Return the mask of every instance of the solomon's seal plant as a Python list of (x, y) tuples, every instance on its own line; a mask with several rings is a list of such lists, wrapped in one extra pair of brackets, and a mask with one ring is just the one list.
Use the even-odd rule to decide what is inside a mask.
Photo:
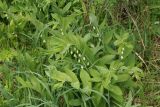
[(113, 10), (114, 5), (119, 2), (115, 0), (90, 0), (0, 0), (0, 106), (3, 107), (126, 107), (130, 107), (132, 104), (130, 100), (130, 105), (126, 104), (126, 97), (134, 95), (139, 87), (139, 83), (143, 74), (136, 61), (134, 53), (134, 38), (132, 31), (128, 30), (116, 23), (116, 21), (108, 10)]
[[(136, 81), (139, 81), (141, 76), (142, 76), (142, 72), (139, 68), (135, 67), (134, 61), (133, 59), (133, 63), (131, 60), (134, 55), (132, 52), (133, 46), (128, 39), (127, 39), (130, 35), (124, 31), (121, 31), (120, 35), (114, 33), (109, 35), (113, 37), (109, 40), (108, 40), (106, 31), (102, 36), (103, 40), (100, 44), (99, 42), (96, 47), (90, 47), (89, 44), (97, 41), (91, 41), (95, 37), (91, 37), (85, 41), (85, 37), (80, 36), (70, 32), (62, 36), (56, 35), (49, 37), (47, 47), (48, 51), (51, 52), (50, 56), (55, 56), (59, 62), (63, 62), (61, 66), (59, 64), (54, 65), (54, 60), (50, 61), (52, 62), (48, 67), (54, 66), (54, 69), (48, 69), (46, 72), (51, 79), (52, 77), (52, 81), (56, 81), (56, 84), (53, 84), (53, 87), (57, 86), (57, 84), (61, 84), (61, 86), (55, 88), (55, 90), (63, 90), (67, 91), (64, 87), (71, 87), (75, 91), (66, 93), (63, 97), (66, 104), (71, 106), (75, 106), (74, 101), (80, 102), (75, 105), (80, 106), (91, 105), (96, 107), (100, 106), (102, 107), (123, 106), (124, 102), (125, 92), (137, 87)], [(55, 78), (51, 75), (55, 74), (55, 69), (59, 70)], [(56, 77), (64, 75), (61, 79)], [(70, 70), (71, 73), (66, 72)], [(60, 56), (61, 57), (57, 57), (57, 55)], [(76, 81), (73, 80), (74, 77)], [(66, 103), (71, 101), (71, 103)], [(106, 41), (108, 42), (106, 45)]]

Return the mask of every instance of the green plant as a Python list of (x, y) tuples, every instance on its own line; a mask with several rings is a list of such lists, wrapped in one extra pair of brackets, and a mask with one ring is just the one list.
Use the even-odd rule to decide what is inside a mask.
[[(140, 80), (140, 78), (142, 71), (136, 67), (134, 67), (134, 57), (132, 53), (133, 46), (126, 40), (130, 34), (122, 31), (120, 32), (125, 34), (121, 35), (115, 34), (115, 32), (107, 35), (108, 32), (106, 32), (98, 38), (104, 37), (103, 41), (92, 41), (93, 38), (92, 35), (88, 35), (83, 37), (77, 35), (77, 36), (72, 33), (67, 33), (63, 35), (55, 35), (49, 38), (47, 42), (47, 48), (50, 55), (55, 57), (56, 61), (50, 61), (52, 62), (49, 66), (48, 71), (46, 71), (47, 74), (54, 82), (56, 79), (57, 83), (52, 87), (57, 87), (57, 89), (63, 89), (65, 82), (70, 84), (72, 88), (76, 89), (75, 97), (66, 99), (67, 93), (64, 98), (65, 102), (66, 101), (75, 99), (79, 101), (83, 98), (84, 95), (86, 100), (78, 104), (85, 106), (88, 104), (96, 107), (98, 106), (108, 106), (119, 105), (123, 106), (123, 90), (127, 90), (131, 89), (137, 86), (132, 79)], [(93, 42), (98, 42), (96, 46), (90, 46)], [(112, 36), (109, 38), (105, 38), (105, 36)], [(101, 105), (100, 101), (101, 102), (107, 102)], [(81, 93), (78, 97), (77, 93)], [(133, 60), (129, 61), (132, 57)]]
[[(76, 106), (89, 107), (131, 107), (134, 101), (132, 96), (136, 96), (135, 92), (140, 88), (141, 90), (141, 77), (143, 77), (143, 73), (134, 53), (136, 48), (135, 46), (137, 38), (134, 36), (138, 34), (132, 27), (134, 19), (133, 17), (125, 19), (123, 16), (127, 16), (127, 12), (123, 12), (126, 13), (117, 17), (123, 18), (121, 20), (117, 19), (115, 13), (118, 9), (118, 5), (121, 4), (119, 0), (111, 0), (109, 1), (103, 0), (26, 0), (0, 0), (0, 7), (0, 53), (0, 106), (5, 107), (13, 107), (11, 106), (19, 107), (23, 106), (48, 107), (72, 107)], [(129, 13), (131, 9), (126, 7), (130, 5), (128, 0), (123, 5), (125, 9), (129, 9)], [(126, 21), (129, 25), (125, 25)], [(129, 95), (129, 100), (126, 99)], [(132, 5), (134, 7), (134, 1)]]

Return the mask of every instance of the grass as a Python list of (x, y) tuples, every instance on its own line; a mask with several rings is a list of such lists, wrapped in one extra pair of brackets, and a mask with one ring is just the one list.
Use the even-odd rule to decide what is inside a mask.
[(50, 0), (0, 0), (0, 106), (5, 107), (22, 107), (26, 106), (45, 107), (99, 107), (148, 107), (146, 106), (156, 107), (160, 106), (160, 51), (160, 29), (160, 1), (156, 0), (125, 0), (127, 1), (119, 0)]

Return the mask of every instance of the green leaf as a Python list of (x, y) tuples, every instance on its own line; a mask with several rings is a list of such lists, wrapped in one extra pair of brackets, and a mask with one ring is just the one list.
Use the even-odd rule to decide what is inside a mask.
[(122, 35), (118, 36), (117, 35), (117, 39), (114, 43), (115, 46), (121, 45), (122, 44), (128, 39), (129, 35), (129, 33), (127, 32)]
[(109, 43), (112, 39), (113, 35), (113, 31), (112, 30), (108, 31), (108, 29), (105, 33), (103, 40), (104, 44), (106, 45), (110, 44)]
[(89, 74), (90, 72), (90, 75), (94, 78), (91, 78), (91, 81), (94, 82), (101, 82), (102, 80), (102, 79), (99, 72), (98, 71), (94, 69), (90, 69)]
[(76, 75), (73, 71), (70, 70), (66, 70), (66, 73), (69, 77), (70, 75), (71, 81), (71, 86), (77, 89), (81, 88), (80, 87), (80, 84), (78, 79)]
[(13, 20), (11, 20), (10, 22), (9, 29), (10, 27), (9, 31), (10, 33), (14, 32), (15, 28), (16, 28), (15, 25), (15, 24)]
[(110, 96), (114, 99), (116, 100), (112, 102), (115, 104), (116, 104), (120, 105), (123, 104), (124, 101), (123, 96), (117, 95), (113, 93), (110, 93)]
[(40, 84), (35, 77), (31, 76), (30, 75), (30, 79), (27, 81), (28, 80), (24, 81), (21, 77), (16, 77), (17, 80), (20, 84), (21, 82), (22, 88), (29, 88), (34, 90), (42, 94), (41, 85)]
[(128, 100), (125, 106), (126, 107), (132, 107), (133, 98), (132, 93), (130, 90), (128, 97)]
[(128, 74), (120, 74), (116, 76), (118, 77), (118, 78), (116, 82), (122, 82), (127, 81), (130, 77), (130, 75)]
[(113, 49), (109, 46), (107, 45), (105, 46), (107, 53), (114, 55), (118, 54), (117, 53), (116, 50)]
[(92, 38), (91, 33), (87, 33), (83, 38), (83, 41), (87, 42)]
[(63, 86), (63, 82), (60, 82), (53, 85), (54, 90), (55, 89), (58, 89), (62, 87)]
[(111, 82), (111, 78), (112, 76), (110, 72), (105, 72), (107, 73), (103, 73), (101, 77), (104, 78), (102, 80), (102, 84), (104, 88), (108, 88), (108, 87)]
[(17, 52), (13, 49), (7, 49), (9, 50), (5, 49), (3, 50), (1, 50), (0, 53), (0, 61), (4, 61), (9, 60), (16, 56), (17, 56)]
[(62, 29), (64, 32), (64, 34), (67, 30), (68, 29), (70, 28), (70, 24), (74, 21), (76, 15), (75, 14), (71, 14), (73, 15), (70, 15), (66, 17), (61, 17), (61, 23)]
[(90, 21), (94, 26), (98, 26), (98, 21), (96, 16), (92, 13), (90, 13), (89, 16)]
[(101, 82), (103, 80), (99, 77), (93, 77), (95, 78), (91, 78), (91, 82)]
[(69, 100), (69, 105), (74, 106), (80, 106), (82, 103), (83, 102), (79, 99), (73, 99)]
[(136, 59), (134, 54), (129, 54), (127, 58), (125, 60), (125, 65), (127, 66), (134, 67), (135, 65)]
[(31, 87), (31, 84), (28, 82), (24, 81), (21, 77), (17, 76), (16, 79), (23, 87)]
[(49, 71), (46, 71), (46, 74), (54, 80), (56, 80), (64, 83), (66, 81), (71, 82), (72, 80), (70, 76), (69, 76), (65, 73), (61, 72), (56, 69), (56, 67), (52, 67)]
[(8, 8), (6, 1), (2, 1), (4, 2), (0, 1), (0, 9), (5, 10), (9, 9)]
[[(101, 102), (102, 96), (101, 95), (103, 95), (104, 92), (104, 89), (103, 86), (101, 85), (101, 83), (98, 83), (94, 85), (94, 87), (93, 88), (94, 90), (97, 91), (99, 94), (96, 93), (93, 93), (92, 97), (93, 96), (93, 99), (92, 100), (94, 105), (95, 105), (95, 107), (97, 107), (99, 104)], [(101, 94), (99, 95), (99, 94)]]
[(98, 59), (99, 60), (95, 63), (98, 65), (101, 65), (110, 64), (115, 57), (115, 55), (106, 55)]
[(98, 69), (100, 73), (100, 77), (102, 82), (102, 86), (106, 88), (107, 88), (110, 83), (111, 83), (111, 79), (113, 75), (114, 72), (113, 72), (109, 70), (105, 67), (101, 66), (97, 66)]
[(84, 0), (80, 0), (82, 7), (83, 12), (86, 14), (87, 14), (87, 10), (84, 2), (82, 1)]
[(100, 77), (100, 73), (96, 70), (94, 69), (90, 69), (90, 71), (89, 72), (92, 77)]
[(124, 54), (123, 57), (126, 58), (130, 53), (131, 55), (131, 53), (133, 49), (133, 45), (129, 43), (128, 42), (127, 46), (125, 46)]
[[(0, 90), (1, 96), (2, 96), (6, 99), (8, 100), (12, 98), (12, 95), (8, 92), (9, 91), (5, 89), (1, 83), (0, 84)], [(1, 97), (0, 99), (1, 101)]]
[(71, 6), (71, 2), (69, 2), (63, 9), (63, 13), (65, 13), (69, 10)]
[(33, 76), (30, 76), (30, 83), (32, 84), (32, 88), (41, 93), (42, 93), (42, 90), (41, 85), (37, 79), (39, 79)]
[(121, 88), (119, 86), (113, 85), (110, 84), (108, 88), (107, 87), (108, 90), (116, 95), (121, 96), (123, 95)]
[(91, 79), (88, 73), (87, 74), (87, 70), (86, 72), (83, 68), (80, 72), (80, 78), (82, 82), (83, 88), (86, 93), (89, 94), (91, 93), (92, 86)]

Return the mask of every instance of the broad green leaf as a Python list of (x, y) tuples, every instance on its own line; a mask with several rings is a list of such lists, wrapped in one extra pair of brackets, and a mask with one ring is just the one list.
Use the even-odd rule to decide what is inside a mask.
[(39, 79), (34, 77), (35, 76), (30, 76), (30, 81), (32, 85), (32, 88), (41, 93), (42, 93), (42, 89), (41, 85), (37, 79)]
[(110, 72), (108, 68), (105, 66), (96, 66), (97, 70), (99, 71), (101, 76), (105, 76), (103, 75)]
[(93, 82), (101, 82), (102, 80), (102, 79), (99, 72), (97, 70), (93, 69), (92, 68), (89, 72), (92, 77), (91, 80)]
[(80, 87), (80, 84), (78, 79), (76, 75), (73, 71), (70, 70), (66, 70), (66, 73), (69, 77), (70, 75), (71, 81), (71, 86), (77, 89), (81, 88)]
[(115, 85), (111, 85), (111, 83), (108, 88), (105, 89), (107, 89), (111, 92), (115, 94), (115, 95), (122, 96), (123, 94), (123, 93), (120, 87)]
[(90, 75), (89, 76), (88, 72), (83, 69), (80, 71), (80, 79), (81, 79), (84, 91), (86, 91), (87, 94), (90, 94), (91, 93), (92, 85)]
[(130, 75), (128, 74), (121, 74), (117, 75), (118, 79), (115, 81), (118, 82), (122, 82), (127, 81), (130, 77)]
[(66, 74), (66, 73), (59, 71), (54, 67), (53, 66), (50, 70), (49, 68), (49, 71), (46, 71), (46, 74), (54, 80), (56, 80), (64, 83), (66, 81), (71, 82), (72, 81), (71, 77)]
[(74, 20), (76, 16), (77, 15), (74, 14), (70, 15), (66, 17), (61, 17), (61, 23), (62, 29), (64, 33), (66, 32), (69, 27), (70, 29), (70, 25)]
[(113, 75), (114, 72), (113, 72), (109, 70), (105, 67), (101, 66), (97, 66), (98, 69), (100, 73), (100, 76), (103, 88), (104, 86), (106, 89), (111, 82), (111, 79)]
[(100, 73), (96, 70), (94, 69), (90, 69), (90, 71), (89, 72), (92, 77), (100, 77)]
[(113, 49), (109, 46), (107, 45), (105, 46), (107, 53), (114, 55), (118, 54), (117, 53), (116, 50)]
[(125, 65), (127, 66), (134, 67), (135, 65), (136, 59), (134, 54), (129, 54), (127, 58), (125, 60)]
[(133, 49), (133, 44), (132, 46), (129, 42), (125, 48), (124, 53), (123, 57), (124, 56), (125, 59), (130, 53), (131, 55), (131, 53)]
[(93, 77), (95, 78), (91, 78), (91, 82), (101, 82), (103, 80), (99, 77)]
[(106, 45), (110, 44), (109, 43), (112, 39), (113, 35), (112, 31), (108, 31), (108, 29), (105, 33), (103, 40), (104, 44)]
[(87, 33), (83, 38), (83, 41), (87, 42), (92, 38), (91, 33)]
[(97, 47), (92, 48), (92, 51), (95, 56), (103, 47), (101, 46), (95, 46)]
[(52, 79), (63, 82), (67, 81), (71, 82), (72, 80), (67, 74), (59, 71), (53, 71), (52, 78)]
[(106, 55), (98, 59), (99, 60), (95, 63), (98, 65), (101, 65), (110, 64), (113, 60), (115, 57), (115, 55)]
[(114, 100), (113, 101), (114, 104), (117, 105), (122, 105), (124, 101), (124, 99), (122, 95), (117, 95), (111, 92), (110, 95)]
[(57, 83), (53, 85), (53, 89), (58, 89), (62, 87), (63, 86), (63, 82), (58, 82), (60, 83)]
[(96, 16), (92, 13), (90, 13), (89, 16), (90, 21), (94, 26), (98, 26), (98, 21)]
[(82, 103), (83, 102), (79, 99), (73, 99), (69, 100), (69, 105), (74, 106), (80, 106)]
[(104, 99), (101, 99), (99, 105), (95, 107), (107, 107), (108, 105)]
[(122, 61), (116, 60), (114, 61), (110, 64), (110, 69), (115, 70), (121, 69), (119, 68), (124, 65)]
[(110, 72), (105, 72), (107, 73), (104, 73), (100, 76), (104, 79), (102, 79), (102, 84), (104, 88), (108, 88), (108, 87), (111, 82), (111, 78), (112, 76)]

